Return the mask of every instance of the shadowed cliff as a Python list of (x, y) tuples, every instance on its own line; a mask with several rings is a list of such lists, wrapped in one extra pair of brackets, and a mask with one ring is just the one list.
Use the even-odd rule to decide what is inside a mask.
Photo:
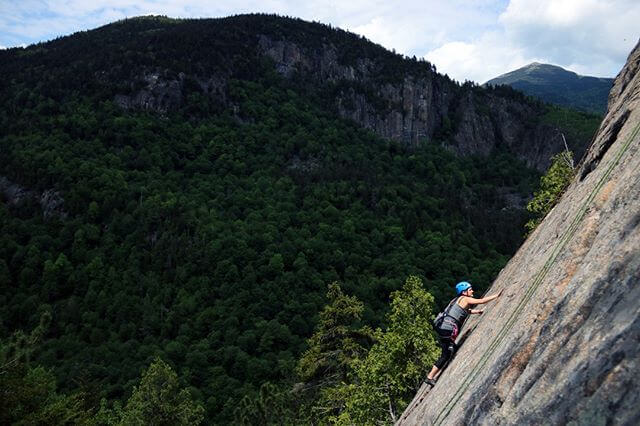
[(640, 420), (640, 396), (637, 392), (640, 328), (638, 300), (640, 293), (640, 154), (640, 43), (630, 54), (627, 63), (616, 79), (609, 98), (608, 112), (572, 183), (560, 201), (502, 271), (488, 293), (504, 290), (502, 297), (488, 305), (484, 315), (466, 322), (462, 334), (469, 336), (434, 388), (428, 394), (424, 385), (398, 424), (637, 424)]

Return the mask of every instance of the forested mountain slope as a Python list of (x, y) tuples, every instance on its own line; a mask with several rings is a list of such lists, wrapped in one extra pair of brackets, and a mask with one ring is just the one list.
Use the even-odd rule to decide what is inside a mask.
[(602, 115), (606, 111), (608, 94), (613, 84), (613, 79), (579, 75), (575, 73), (554, 65), (534, 62), (526, 66), (499, 76), (488, 81), (483, 85), (508, 85), (528, 95), (536, 97), (550, 103)]
[(43, 317), (51, 319), (30, 361), (52, 369), (63, 392), (82, 388), (87, 409), (96, 409), (101, 397), (111, 402), (128, 398), (143, 369), (157, 356), (167, 361), (206, 412), (207, 423), (229, 423), (241, 397), (255, 395), (262, 383), (293, 381), (293, 368), (314, 328), (329, 283), (336, 281), (365, 303), (363, 324), (382, 324), (390, 292), (400, 288), (408, 274), (419, 274), (438, 304), (448, 298), (451, 283), (464, 277), (486, 287), (519, 245), (526, 216), (523, 207), (550, 155), (563, 148), (556, 127), (561, 126), (578, 154), (590, 139), (597, 118), (569, 111), (570, 120), (558, 121), (559, 112), (508, 89), (485, 90), (470, 84), (460, 85), (437, 73), (430, 64), (396, 55), (355, 35), (318, 24), (272, 16), (250, 15), (211, 20), (131, 19), (37, 45), (0, 52), (0, 339), (18, 329), (33, 330)]
[(471, 333), (450, 365), (433, 389), (415, 406), (409, 406), (399, 424), (460, 424), (637, 424), (640, 419), (638, 384), (640, 377), (639, 353), (640, 317), (636, 302), (640, 294), (640, 204), (640, 43), (628, 57), (627, 63), (616, 79), (609, 98), (608, 111), (593, 143), (579, 167), (576, 177), (561, 200), (506, 266), (493, 284), (490, 293), (504, 288), (503, 296), (492, 304), (481, 318), (470, 321), (464, 326)]
[(1, 53), (4, 74), (11, 77), (4, 82), (18, 91), (23, 83), (28, 88), (41, 88), (44, 94), (55, 101), (77, 93), (89, 93), (101, 99), (108, 99), (123, 107), (162, 112), (181, 110), (191, 115), (216, 113), (230, 107), (239, 116), (249, 118), (255, 111), (238, 109), (237, 100), (229, 99), (230, 83), (235, 79), (255, 79), (269, 69), (287, 77), (298, 90), (313, 92), (315, 100), (381, 136), (415, 146), (426, 140), (446, 141), (449, 148), (461, 154), (487, 154), (496, 148), (507, 149), (531, 166), (544, 171), (552, 154), (563, 148), (558, 130), (567, 132), (569, 146), (579, 159), (591, 136), (591, 127), (600, 120), (585, 114), (578, 121), (592, 123), (577, 134), (573, 134), (576, 127), (571, 117), (560, 121), (549, 115), (547, 107), (507, 88), (483, 89), (470, 82), (461, 85), (437, 73), (433, 64), (395, 54), (352, 33), (305, 21), (264, 15), (242, 15), (229, 18), (201, 20), (177, 20), (150, 17), (126, 20), (20, 51), (15, 48)]

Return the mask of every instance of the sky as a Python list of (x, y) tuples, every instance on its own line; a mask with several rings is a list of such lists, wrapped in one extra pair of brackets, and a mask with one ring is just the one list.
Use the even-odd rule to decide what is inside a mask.
[(197, 18), (220, 17), (245, 13), (272, 13), (325, 23), (360, 34), (390, 50), (409, 56), (422, 57), (435, 64), (439, 72), (444, 73), (459, 81), (471, 80), (480, 83), (533, 62), (552, 63), (584, 75), (614, 77), (625, 63), (627, 56), (640, 37), (640, 0), (406, 0), (402, 1), (384, 0), (161, 0), (0, 0), (0, 48), (23, 46), (98, 27), (123, 18), (152, 14), (180, 18)]

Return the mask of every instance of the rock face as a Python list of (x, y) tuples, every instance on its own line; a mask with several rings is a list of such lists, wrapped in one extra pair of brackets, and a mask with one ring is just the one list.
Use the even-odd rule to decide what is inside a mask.
[[(477, 154), (486, 155), (498, 146), (505, 147), (522, 159), (530, 166), (543, 170), (548, 167), (551, 156), (564, 148), (556, 128), (531, 119), (542, 113), (532, 104), (500, 96), (469, 84), (460, 86), (438, 74), (429, 64), (424, 63), (422, 72), (416, 75), (406, 74), (395, 81), (381, 84), (375, 80), (380, 66), (369, 58), (357, 59), (355, 65), (340, 64), (337, 48), (332, 45), (323, 45), (322, 49), (311, 50), (285, 40), (275, 40), (261, 34), (258, 43), (262, 53), (274, 60), (277, 72), (289, 77), (297, 71), (311, 74), (319, 84), (331, 83), (342, 87), (336, 92), (335, 105), (341, 117), (350, 119), (383, 137), (415, 146), (425, 140), (434, 138), (438, 132), (446, 131), (454, 143), (450, 148), (461, 155)], [(584, 151), (584, 147), (575, 146), (576, 157), (580, 158)], [(366, 90), (365, 87), (376, 87), (375, 91)], [(447, 127), (453, 122), (452, 129)]]
[(64, 201), (59, 192), (52, 189), (48, 189), (40, 193), (36, 191), (29, 190), (17, 184), (13, 183), (4, 177), (0, 177), (0, 193), (8, 205), (18, 208), (25, 202), (32, 201), (36, 202), (40, 205), (44, 218), (48, 219), (56, 217), (64, 220), (68, 214), (64, 209)]
[[(165, 69), (149, 71), (140, 77), (140, 81), (143, 86), (132, 94), (116, 94), (114, 98), (114, 102), (121, 107), (125, 109), (138, 109), (157, 112), (163, 114), (173, 109), (178, 108), (183, 102), (186, 76), (183, 72), (176, 75)], [(193, 81), (200, 89), (204, 93), (223, 101), (225, 100), (225, 93), (226, 81), (217, 77), (211, 77), (207, 79), (198, 79)]]
[[(436, 72), (436, 68), (427, 62), (401, 57), (367, 41), (339, 30), (320, 30), (317, 24), (307, 23), (301, 27), (286, 29), (292, 22), (281, 17), (278, 24), (285, 28), (279, 35), (259, 30), (266, 17), (254, 17), (253, 25), (246, 28), (241, 41), (223, 41), (211, 48), (199, 47), (209, 55), (221, 58), (219, 67), (198, 66), (197, 59), (188, 73), (161, 67), (149, 58), (147, 65), (130, 70), (130, 81), (123, 81), (112, 100), (125, 109), (139, 109), (156, 112), (163, 115), (184, 105), (189, 92), (207, 96), (222, 108), (231, 108), (241, 120), (243, 112), (229, 99), (228, 82), (235, 77), (236, 61), (240, 56), (255, 68), (267, 58), (272, 62), (277, 72), (287, 78), (304, 80), (304, 85), (330, 99), (328, 107), (334, 109), (341, 118), (349, 119), (384, 138), (401, 142), (411, 147), (431, 141), (447, 141), (447, 147), (460, 155), (487, 154), (496, 148), (509, 150), (532, 167), (545, 170), (550, 163), (550, 157), (565, 148), (556, 128), (543, 123), (541, 117), (545, 111), (543, 107), (516, 95), (479, 87), (472, 83), (459, 84)], [(568, 141), (577, 159), (583, 155), (585, 142)], [(109, 70), (104, 70), (98, 77), (108, 82)], [(213, 20), (211, 26), (224, 24)], [(241, 31), (229, 28), (228, 32)], [(161, 50), (155, 53), (162, 56)]]
[(640, 378), (640, 218), (640, 58), (640, 43), (631, 53), (625, 66), (616, 79), (609, 99), (608, 112), (572, 183), (558, 204), (525, 243), (496, 279), (488, 294), (504, 290), (501, 298), (488, 304), (484, 316), (472, 318), (463, 328), (464, 343), (433, 389), (420, 395), (401, 417), (399, 425), (452, 424), (640, 424), (640, 395), (637, 391)]

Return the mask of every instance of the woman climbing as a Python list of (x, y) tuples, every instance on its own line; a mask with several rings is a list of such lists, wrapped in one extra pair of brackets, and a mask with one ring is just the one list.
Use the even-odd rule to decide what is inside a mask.
[(456, 349), (455, 340), (462, 325), (469, 314), (482, 314), (484, 309), (474, 309), (475, 305), (484, 304), (497, 298), (501, 295), (502, 290), (494, 295), (479, 299), (473, 298), (473, 289), (470, 283), (462, 281), (456, 285), (456, 291), (458, 296), (452, 300), (444, 311), (435, 322), (435, 329), (438, 334), (442, 351), (441, 355), (432, 368), (425, 381), (425, 383), (433, 387), (436, 383), (435, 379), (439, 374)]

